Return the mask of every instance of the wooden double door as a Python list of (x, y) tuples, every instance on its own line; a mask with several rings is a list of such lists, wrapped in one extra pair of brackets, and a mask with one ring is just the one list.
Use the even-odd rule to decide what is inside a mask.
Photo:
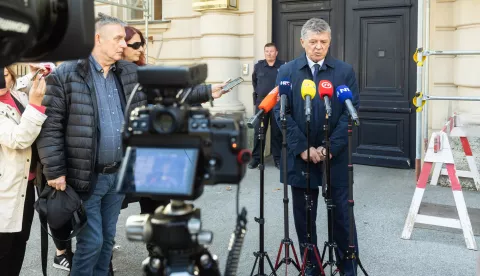
[(360, 94), (360, 104), (359, 115), (362, 124), (354, 129), (353, 162), (357, 164), (401, 168), (414, 168), (415, 152), (415, 109), (411, 102), (416, 90), (416, 64), (411, 60), (416, 48), (417, 24), (417, 0), (311, 0), (307, 1), (283, 0), (272, 0), (273, 32), (273, 42), (277, 44), (280, 59), (289, 61), (301, 55), (304, 51), (300, 43), (300, 35), (303, 24), (312, 17), (322, 18), (330, 24), (332, 31), (332, 40), (330, 51), (333, 56), (352, 65), (356, 73)]

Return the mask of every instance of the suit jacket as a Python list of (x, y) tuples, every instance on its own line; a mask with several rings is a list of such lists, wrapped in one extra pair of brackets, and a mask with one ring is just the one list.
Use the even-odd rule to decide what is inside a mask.
[[(301, 86), (304, 79), (314, 79), (305, 54), (301, 56), (280, 67), (276, 82), (277, 86), (281, 80), (288, 79), (292, 82), (292, 95), (288, 98), (287, 123), (287, 168), (281, 167), (281, 182), (284, 183), (283, 170), (287, 169), (287, 184), (306, 189), (307, 185), (304, 174), (308, 165), (299, 155), (307, 149), (306, 128), (306, 121), (304, 107), (305, 103), (301, 95)], [(329, 137), (331, 144), (331, 153), (333, 157), (330, 162), (331, 168), (331, 182), (334, 187), (348, 187), (348, 113), (345, 105), (341, 105), (335, 93), (331, 99), (332, 114), (329, 118)], [(352, 102), (358, 110), (359, 100), (358, 86), (352, 66), (334, 58), (328, 53), (320, 70), (318, 80), (329, 80), (335, 88), (341, 85), (346, 85), (351, 89), (353, 96)], [(316, 148), (324, 145), (325, 135), (324, 128), (326, 112), (323, 99), (317, 94), (312, 100), (312, 109), (309, 138), (310, 146)], [(322, 163), (315, 164), (310, 161), (310, 187), (315, 189), (322, 185)], [(282, 127), (280, 120), (280, 103), (274, 107), (275, 117), (280, 128)]]

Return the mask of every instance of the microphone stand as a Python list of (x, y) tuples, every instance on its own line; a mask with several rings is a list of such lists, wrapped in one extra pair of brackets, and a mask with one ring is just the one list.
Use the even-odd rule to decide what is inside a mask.
[(254, 276), (267, 276), (264, 271), (264, 259), (266, 258), (272, 270), (272, 274), (277, 275), (270, 259), (268, 256), (267, 252), (264, 251), (264, 225), (265, 221), (264, 216), (264, 152), (264, 141), (265, 137), (264, 130), (264, 117), (265, 115), (262, 111), (260, 118), (260, 125), (258, 138), (260, 143), (260, 163), (259, 167), (260, 173), (260, 218), (254, 217), (255, 221), (259, 223), (260, 230), (259, 231), (260, 237), (259, 244), (259, 251), (254, 252), (255, 260), (250, 276), (252, 276), (258, 261), (259, 264), (257, 274)]
[[(282, 159), (283, 169), (284, 191), (284, 197), (283, 201), (284, 205), (284, 239), (282, 239), (275, 264), (275, 268), (276, 272), (285, 263), (285, 275), (288, 275), (288, 265), (293, 264), (298, 271), (300, 271), (299, 263), (295, 248), (293, 242), (289, 237), (289, 223), (288, 214), (289, 216), (288, 207), (289, 200), (288, 195), (288, 187), (287, 180), (288, 176), (287, 171), (287, 152), (286, 145), (287, 147), (286, 136), (286, 127), (287, 123), (285, 114), (281, 114), (282, 134), (283, 138), (282, 147)], [(285, 255), (279, 264), (281, 252), (284, 245), (285, 247)], [(290, 245), (295, 259), (294, 261), (290, 256)]]
[(311, 217), (311, 212), (313, 203), (311, 198), (310, 181), (310, 143), (309, 139), (310, 133), (310, 114), (306, 114), (306, 129), (307, 151), (307, 165), (305, 174), (307, 187), (305, 195), (306, 205), (307, 242), (304, 245), (303, 261), (301, 269), (301, 276), (305, 275), (305, 270), (312, 267), (313, 265), (309, 260), (309, 254), (314, 254), (321, 272), (321, 275), (324, 276), (325, 274), (320, 256), (316, 245), (312, 243), (312, 235), (311, 230), (312, 226)]
[(352, 144), (353, 146), (352, 140), (353, 124), (351, 115), (349, 116), (348, 127), (348, 164), (349, 184), (348, 188), (349, 192), (348, 196), (349, 216), (349, 244), (343, 260), (351, 260), (354, 271), (356, 276), (355, 260), (357, 260), (359, 266), (364, 274), (364, 275), (368, 276), (368, 275), (363, 266), (358, 255), (356, 253), (356, 248), (354, 242), (354, 213), (353, 208), (354, 204), (353, 193), (353, 175), (352, 152)]
[(327, 247), (328, 247), (328, 259), (323, 266), (325, 268), (330, 265), (330, 275), (334, 275), (337, 271), (332, 270), (335, 263), (338, 271), (339, 267), (334, 260), (334, 255), (335, 253), (335, 258), (338, 262), (340, 260), (337, 246), (334, 240), (333, 222), (335, 205), (334, 205), (332, 200), (330, 167), (331, 163), (330, 156), (330, 152), (329, 125), (329, 116), (327, 112), (325, 119), (324, 129), (325, 135), (325, 144), (326, 154), (324, 162), (324, 179), (322, 187), (322, 195), (325, 199), (327, 209), (328, 227), (328, 241), (325, 243), (322, 255), (322, 259), (324, 259)]

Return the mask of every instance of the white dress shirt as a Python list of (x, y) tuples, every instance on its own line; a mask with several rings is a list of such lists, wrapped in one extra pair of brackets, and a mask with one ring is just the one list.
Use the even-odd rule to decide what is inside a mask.
[(316, 63), (311, 60), (307, 55), (306, 58), (307, 56), (307, 60), (310, 70), (311, 68), (312, 75), (314, 75), (315, 68), (314, 67), (315, 64), (319, 64), (321, 69), (324, 62), (324, 59), (321, 60)]

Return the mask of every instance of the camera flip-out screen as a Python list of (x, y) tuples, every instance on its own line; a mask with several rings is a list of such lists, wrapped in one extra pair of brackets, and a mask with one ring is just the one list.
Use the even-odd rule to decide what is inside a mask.
[(198, 149), (153, 148), (138, 147), (128, 147), (120, 169), (117, 187), (117, 191), (121, 193), (177, 198), (190, 197), (194, 191), (194, 183), (199, 153)]

